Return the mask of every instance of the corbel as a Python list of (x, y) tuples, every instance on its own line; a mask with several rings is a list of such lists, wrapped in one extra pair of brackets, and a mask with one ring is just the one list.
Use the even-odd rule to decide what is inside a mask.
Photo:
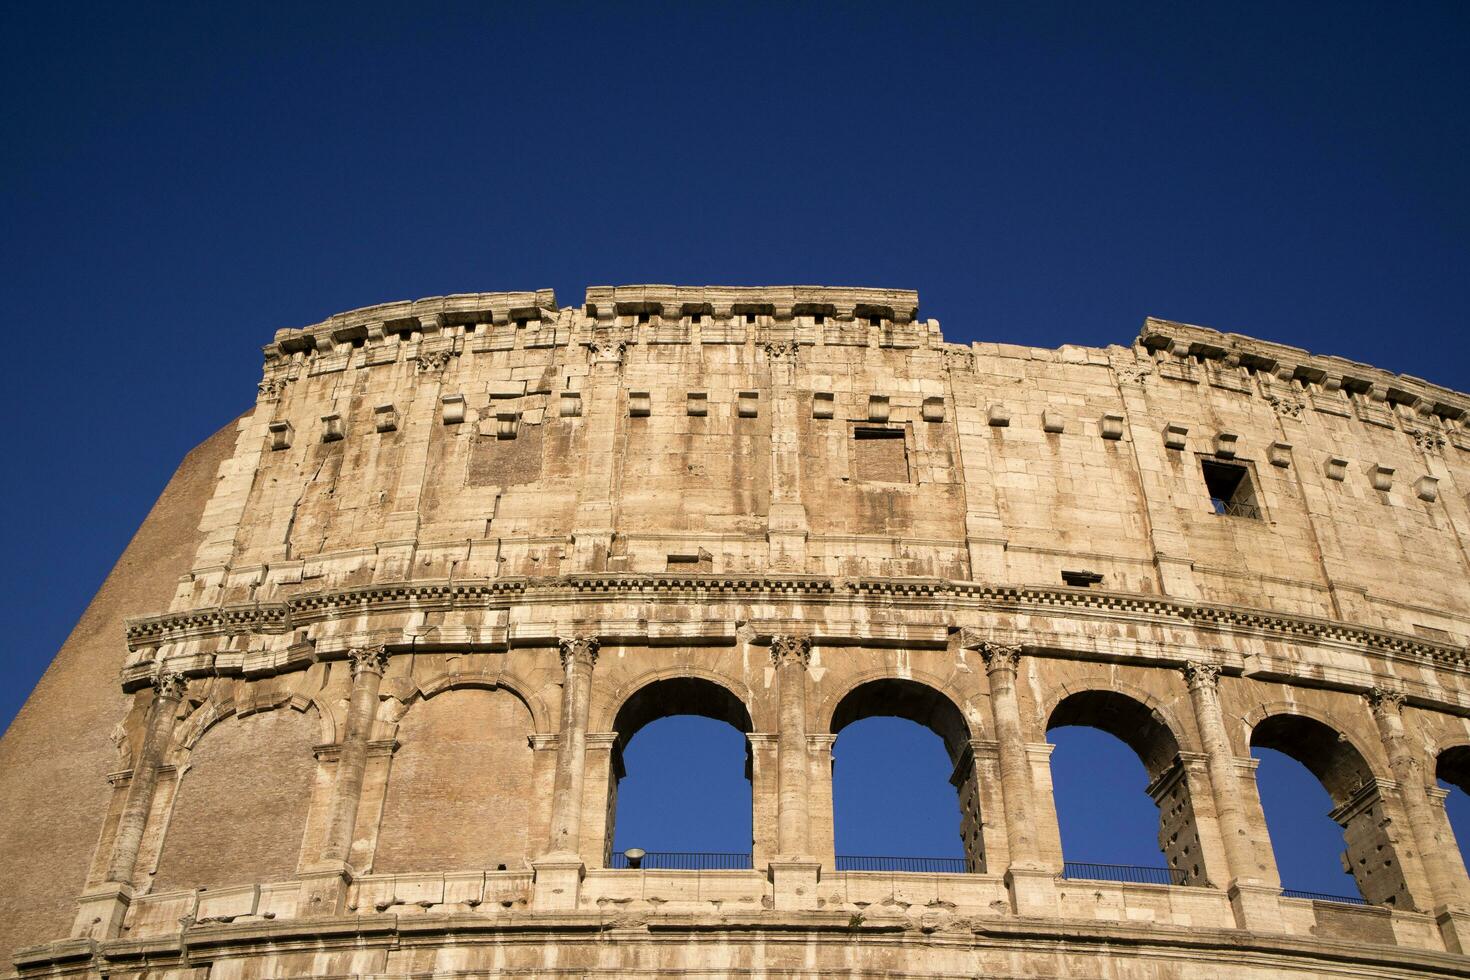
[(270, 439), (270, 446), (273, 451), (285, 450), (290, 448), (294, 439), (294, 428), (290, 422), (285, 420), (277, 420), (269, 423), (268, 428)]

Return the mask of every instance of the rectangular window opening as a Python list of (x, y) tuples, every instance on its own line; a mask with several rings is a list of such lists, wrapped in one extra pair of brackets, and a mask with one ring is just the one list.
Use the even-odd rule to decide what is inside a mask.
[(1202, 459), (1202, 471), (1213, 510), (1216, 515), (1240, 517), (1261, 520), (1261, 515), (1249, 471), (1245, 466)]

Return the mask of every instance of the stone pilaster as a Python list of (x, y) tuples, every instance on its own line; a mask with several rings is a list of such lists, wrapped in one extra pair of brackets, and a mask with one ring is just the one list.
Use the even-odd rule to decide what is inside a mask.
[(143, 744), (136, 762), (114, 840), (113, 851), (106, 878), (108, 882), (131, 885), (157, 782), (159, 768), (172, 737), (174, 719), (186, 686), (185, 678), (179, 673), (165, 673), (156, 680), (153, 700), (150, 705)]
[[(1406, 881), (1418, 905), (1433, 905), (1447, 948), (1457, 952), (1470, 948), (1470, 913), (1465, 902), (1465, 883), (1452, 877), (1450, 866), (1439, 855), (1456, 847), (1456, 841), (1439, 833), (1442, 822), (1436, 819), (1428, 794), (1429, 778), (1409, 742), (1402, 716), (1405, 695), (1399, 691), (1375, 686), (1366, 696), (1399, 791), (1423, 874), (1423, 881)], [(1407, 874), (1413, 870), (1411, 865), (1403, 869)]]
[(349, 653), (352, 675), (352, 686), (345, 729), (337, 759), (325, 837), (319, 860), (303, 876), (303, 910), (310, 915), (340, 915), (344, 908), (347, 888), (355, 874), (350, 862), (379, 697), (380, 684), (388, 662), (386, 646), (352, 648)]
[(584, 798), (587, 732), (592, 672), (598, 657), (600, 642), (596, 636), (580, 635), (562, 638), (559, 645), (563, 676), (563, 693), (560, 736), (558, 744), (548, 853), (532, 863), (535, 869), (534, 905), (544, 909), (576, 909), (585, 868), (579, 852), (582, 809)]
[(158, 676), (146, 719), (143, 742), (135, 760), (123, 808), (114, 837), (111, 856), (103, 885), (81, 895), (72, 935), (97, 939), (114, 938), (120, 934), (133, 894), (133, 881), (144, 834), (153, 805), (160, 767), (172, 739), (174, 721), (186, 687), (186, 680), (181, 673), (167, 672)]
[(787, 344), (767, 344), (765, 350), (771, 382), (771, 449), (770, 500), (767, 517), (770, 566), (774, 569), (798, 572), (805, 572), (807, 539), (809, 532), (805, 509), (801, 499), (801, 452), (797, 397), (792, 378), (800, 347), (794, 342)]
[(1023, 915), (1055, 914), (1056, 898), (1054, 873), (1041, 862), (1036, 836), (1036, 809), (1033, 797), (1032, 763), (1021, 722), (1016, 683), (1022, 649), (1020, 645), (984, 641), (978, 644), (989, 678), (991, 710), (995, 732), (1006, 819), (1006, 834), (1009, 859), (1006, 877), (1014, 912)]
[(1240, 795), (1239, 766), (1230, 745), (1218, 697), (1219, 665), (1202, 662), (1189, 662), (1183, 669), (1203, 747), (1215, 804), (1214, 808), (1228, 868), (1229, 894), (1238, 926), (1259, 931), (1280, 931), (1279, 881), (1266, 879), (1267, 866), (1259, 858), (1256, 848), (1270, 845), (1255, 840)]
[(808, 738), (809, 754), (809, 842), (812, 853), (822, 860), (824, 868), (835, 870), (835, 838), (833, 796), (833, 747), (837, 737), (830, 734), (809, 734)]
[(815, 908), (820, 861), (810, 853), (809, 779), (809, 751), (806, 727), (806, 686), (811, 647), (810, 637), (800, 635), (774, 635), (771, 641), (770, 653), (778, 685), (777, 777), (778, 791), (778, 856), (770, 864), (776, 908), (781, 909)]

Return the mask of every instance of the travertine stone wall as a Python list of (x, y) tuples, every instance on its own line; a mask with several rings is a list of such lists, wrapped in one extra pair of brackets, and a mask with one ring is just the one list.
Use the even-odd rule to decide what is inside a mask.
[[(184, 469), (141, 535), (167, 520), (173, 552), (112, 580), (93, 606), (85, 651), (72, 640), (0, 747), (7, 802), (0, 937), (24, 975), (221, 976), (692, 972), (785, 976), (1115, 973), (1147, 977), (1323, 975), (1440, 976), (1470, 973), (1470, 886), (1435, 777), (1470, 785), (1470, 396), (1366, 366), (1187, 325), (1149, 319), (1132, 347), (1042, 349), (946, 343), (911, 291), (637, 286), (591, 288), (581, 308), (559, 309), (549, 292), (469, 294), (371, 307), (277, 335), (267, 348), (256, 407)], [(751, 869), (631, 870), (610, 868), (622, 747), (649, 721), (680, 712), (727, 721), (749, 740)], [(934, 730), (950, 753), (964, 872), (838, 871), (830, 779), (844, 726), (879, 713), (909, 718)], [(1101, 727), (1134, 748), (1148, 772), (1171, 886), (1064, 878), (1046, 732), (1067, 723)], [(1255, 784), (1252, 746), (1287, 750), (1324, 782), (1365, 907), (1283, 896)], [(54, 744), (74, 763), (75, 796), (61, 804), (32, 789)], [(20, 854), (47, 848), (39, 874)]]

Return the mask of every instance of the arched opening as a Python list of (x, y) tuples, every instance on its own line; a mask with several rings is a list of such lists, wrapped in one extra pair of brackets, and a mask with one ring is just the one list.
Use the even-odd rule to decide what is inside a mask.
[(1465, 850), (1470, 843), (1470, 746), (1455, 746), (1441, 752), (1436, 762), (1436, 776), (1439, 787), (1447, 792), (1443, 805), (1452, 831), (1460, 850), (1462, 862), (1470, 863)]
[(1205, 885), (1211, 883), (1201, 850), (1188, 771), (1180, 759), (1177, 738), (1159, 714), (1134, 698), (1115, 691), (1099, 690), (1073, 693), (1058, 703), (1047, 722), (1048, 739), (1055, 747), (1052, 758), (1054, 795), (1067, 877), (1179, 885)]
[(969, 727), (955, 703), (931, 687), (909, 680), (882, 679), (862, 684), (843, 697), (832, 715), (831, 734), (837, 737), (833, 750), (833, 815), (837, 870), (985, 871), (985, 858), (979, 789)]
[(749, 711), (737, 695), (721, 685), (703, 678), (681, 677), (657, 681), (640, 688), (620, 707), (614, 722), (615, 740), (611, 750), (604, 861), (610, 867), (628, 867), (630, 848), (646, 852), (635, 864), (647, 868), (743, 868), (752, 866), (752, 763), (748, 738), (752, 728)]
[[(1258, 723), (1251, 735), (1252, 756), (1258, 760), (1257, 787), (1280, 877), (1289, 897), (1354, 899), (1353, 891), (1370, 904), (1412, 908), (1393, 843), (1389, 837), (1378, 786), (1365, 759), (1351, 743), (1329, 726), (1309, 717), (1281, 713)], [(1335, 870), (1329, 855), (1340, 848)], [(1324, 811), (1338, 830), (1322, 818)]]
[(535, 792), (532, 779), (533, 756), (527, 740), (534, 727), (529, 709), (519, 697), (504, 688), (454, 688), (412, 705), (399, 724), (397, 739), (400, 745), (391, 762), (373, 870), (382, 873), (522, 868), (528, 866), (530, 807)]
[(192, 751), (178, 782), (153, 885), (153, 891), (278, 881), (292, 878), (298, 865), (316, 761), (312, 749), (317, 732), (316, 719), (288, 707), (237, 717), (227, 717), (206, 732)]

